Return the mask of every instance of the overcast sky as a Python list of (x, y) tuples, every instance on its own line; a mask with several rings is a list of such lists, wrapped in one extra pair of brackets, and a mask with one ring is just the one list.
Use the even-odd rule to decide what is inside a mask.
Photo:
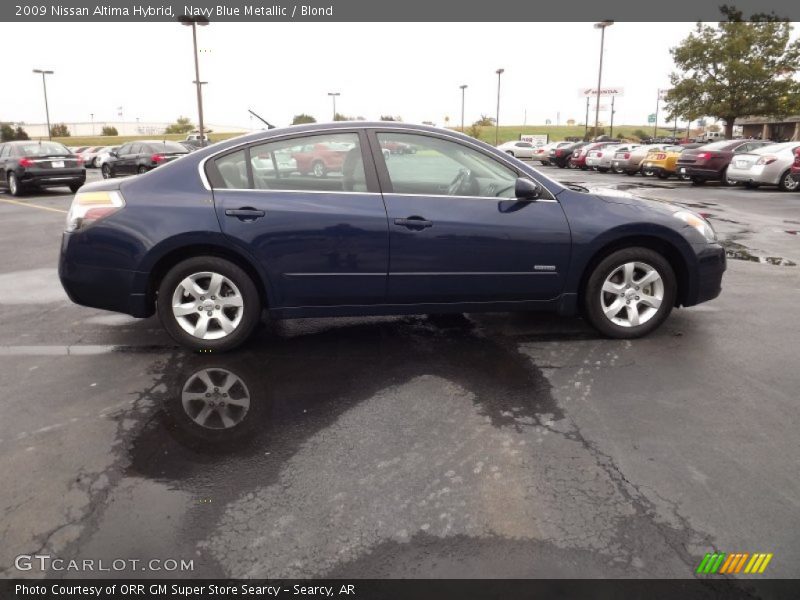
[[(213, 23), (198, 30), (201, 79), (210, 82), (203, 89), (206, 122), (260, 129), (246, 111), (249, 107), (277, 125), (289, 124), (293, 115), (306, 112), (323, 121), (332, 118), (330, 91), (340, 91), (336, 109), (349, 116), (376, 119), (382, 114), (400, 115), (405, 121), (432, 121), (441, 126), (448, 115), (452, 125), (460, 124), (461, 84), (466, 84), (466, 123), (474, 121), (483, 113), (494, 117), (496, 105), (497, 68), (503, 67), (500, 124), (522, 124), (527, 110), (527, 124), (543, 124), (546, 119), (583, 122), (586, 101), (578, 96), (578, 88), (597, 85), (600, 32), (589, 23), (364, 23)], [(196, 119), (191, 30), (176, 23), (14, 23), (0, 23), (0, 38), (5, 56), (0, 104), (0, 120), (44, 122), (41, 79), (30, 72), (34, 67), (55, 70), (48, 80), (51, 122), (88, 121), (92, 112), (96, 121), (119, 120), (117, 107), (123, 106), (123, 120), (170, 121), (183, 114)], [(606, 30), (603, 86), (624, 86), (624, 96), (617, 98), (615, 124), (644, 124), (655, 108), (657, 89), (667, 87), (673, 64), (668, 50), (693, 31), (693, 23), (617, 23)]]

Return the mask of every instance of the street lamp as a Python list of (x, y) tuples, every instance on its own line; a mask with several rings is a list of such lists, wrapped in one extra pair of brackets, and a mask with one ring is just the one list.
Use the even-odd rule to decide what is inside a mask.
[(50, 70), (33, 69), (33, 73), (40, 74), (42, 75), (43, 88), (44, 92), (44, 98), (46, 111), (46, 115), (48, 138), (50, 140), (52, 139), (51, 128), (50, 124), (49, 111), (47, 96), (46, 85), (46, 81), (45, 77), (50, 74), (54, 74), (54, 71)]
[(94, 120), (94, 113), (90, 113), (91, 125), (92, 130), (92, 134), (93, 136), (95, 135)]
[(595, 136), (598, 136), (600, 98), (603, 60), (604, 44), (604, 37), (605, 29), (615, 23), (611, 20), (605, 20), (594, 24), (594, 28), (601, 29), (601, 39), (600, 54), (598, 78), (597, 91), (596, 106), (595, 131)]
[(202, 103), (202, 85), (207, 82), (200, 81), (196, 29), (197, 26), (206, 26), (210, 23), (207, 18), (203, 16), (195, 16), (183, 15), (178, 17), (178, 21), (183, 25), (192, 27), (195, 71), (195, 79), (193, 82), (196, 86), (198, 110), (199, 133), (201, 146), (206, 146), (206, 141), (204, 131), (203, 106)]
[(503, 67), (495, 70), (498, 77), (497, 92), (497, 99), (496, 122), (496, 128), (495, 145), (497, 146), (499, 142), (499, 122), (500, 100), (500, 84), (501, 76), (504, 71)]
[(329, 95), (332, 99), (333, 105), (333, 121), (336, 121), (336, 98), (341, 95), (340, 94), (339, 92), (328, 92), (328, 97)]
[(461, 119), (461, 132), (464, 133), (465, 122), (464, 121), (465, 94), (465, 89), (469, 86), (463, 83), (460, 87), (462, 92), (462, 96)]

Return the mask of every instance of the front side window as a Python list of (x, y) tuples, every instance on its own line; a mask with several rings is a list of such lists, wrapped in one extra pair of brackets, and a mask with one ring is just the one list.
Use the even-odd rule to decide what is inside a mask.
[[(327, 192), (368, 192), (361, 147), (358, 135), (354, 133), (336, 133), (292, 138), (249, 146), (249, 165), (247, 165), (244, 150), (216, 159), (215, 164), (220, 174), (223, 185), (218, 183), (215, 187), (240, 188), (249, 187), (260, 190)], [(252, 185), (241, 185), (243, 177), (246, 184), (248, 167), (252, 175)]]
[(465, 145), (431, 136), (401, 133), (377, 133), (381, 147), (389, 147), (402, 144), (411, 151), (401, 154), (392, 154), (385, 162), (394, 194), (417, 194), (443, 196), (513, 197), (517, 173), (499, 162)]

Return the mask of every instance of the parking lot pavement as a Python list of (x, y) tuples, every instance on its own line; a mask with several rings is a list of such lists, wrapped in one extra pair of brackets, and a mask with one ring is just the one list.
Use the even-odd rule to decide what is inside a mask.
[[(1, 575), (41, 577), (12, 567), (15, 555), (41, 552), (64, 558), (167, 558), (194, 560), (193, 572), (124, 572), (132, 576), (532, 577), (690, 577), (706, 551), (775, 553), (766, 576), (800, 577), (800, 486), (795, 459), (800, 438), (797, 404), (797, 299), (800, 286), (800, 194), (732, 188), (546, 168), (542, 172), (558, 180), (610, 186), (686, 205), (708, 215), (732, 255), (720, 299), (697, 307), (677, 310), (660, 330), (640, 341), (603, 340), (582, 321), (546, 315), (513, 314), (291, 321), (265, 327), (243, 351), (219, 356), (187, 353), (175, 348), (154, 319), (140, 320), (71, 305), (59, 287), (55, 266), (68, 197), (55, 191), (17, 200), (0, 193), (0, 371), (2, 378), (0, 437)], [(216, 387), (229, 393), (227, 407), (210, 406)]]

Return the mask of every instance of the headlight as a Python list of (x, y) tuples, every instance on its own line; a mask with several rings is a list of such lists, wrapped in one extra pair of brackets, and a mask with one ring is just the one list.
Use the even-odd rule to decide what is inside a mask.
[(77, 193), (72, 202), (66, 221), (66, 232), (72, 232), (84, 228), (96, 221), (111, 215), (125, 206), (125, 201), (119, 191), (88, 191)]
[(717, 240), (717, 235), (710, 223), (700, 216), (690, 211), (681, 210), (672, 214), (674, 216), (683, 221), (695, 229), (709, 241), (712, 242)]

